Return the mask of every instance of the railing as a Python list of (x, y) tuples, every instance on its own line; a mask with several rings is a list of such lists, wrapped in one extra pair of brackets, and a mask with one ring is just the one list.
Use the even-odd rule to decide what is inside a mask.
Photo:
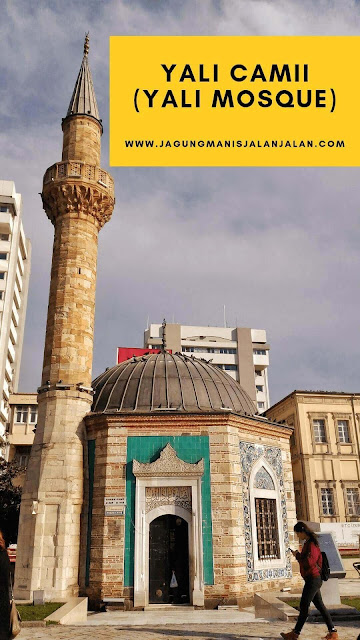
[(43, 184), (69, 177), (75, 178), (79, 178), (99, 183), (103, 187), (107, 188), (112, 195), (114, 192), (114, 182), (111, 176), (104, 170), (95, 165), (91, 165), (83, 162), (69, 161), (57, 163), (48, 168), (44, 176)]

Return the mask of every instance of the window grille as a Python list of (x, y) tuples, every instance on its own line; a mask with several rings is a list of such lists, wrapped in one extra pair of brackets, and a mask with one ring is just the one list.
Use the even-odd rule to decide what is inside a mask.
[(258, 550), (258, 556), (260, 560), (265, 559), (276, 559), (280, 558), (279, 534), (278, 533), (277, 518), (276, 499), (255, 498), (256, 523)]

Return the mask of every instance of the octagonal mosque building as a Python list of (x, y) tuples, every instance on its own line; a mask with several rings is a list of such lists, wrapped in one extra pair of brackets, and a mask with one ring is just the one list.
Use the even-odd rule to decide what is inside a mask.
[(178, 353), (172, 354), (163, 349), (161, 353), (135, 357), (106, 371), (93, 381), (94, 397), (91, 413), (85, 417), (88, 455), (86, 502), (82, 531), (81, 589), (95, 604), (113, 597), (128, 608), (140, 608), (153, 604), (187, 604), (210, 609), (224, 603), (235, 604), (263, 589), (279, 589), (290, 584), (292, 576), (289, 540), (295, 521), (293, 485), (289, 446), (290, 426), (270, 422), (256, 415), (254, 403), (238, 383), (222, 370), (204, 360)]

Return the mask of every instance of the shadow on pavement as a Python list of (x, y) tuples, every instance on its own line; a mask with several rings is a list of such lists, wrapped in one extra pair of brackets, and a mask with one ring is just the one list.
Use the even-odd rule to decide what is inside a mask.
[[(203, 638), (207, 640), (279, 640), (279, 635), (275, 636), (265, 636), (253, 635), (237, 633), (220, 632), (198, 631), (193, 629), (189, 631), (184, 627), (180, 629), (162, 628), (157, 627), (153, 628), (146, 626), (146, 633), (153, 633), (157, 635), (161, 634), (168, 637), (191, 638)], [(131, 631), (138, 633), (140, 627), (116, 627), (116, 631), (126, 631), (130, 639), (131, 637)]]

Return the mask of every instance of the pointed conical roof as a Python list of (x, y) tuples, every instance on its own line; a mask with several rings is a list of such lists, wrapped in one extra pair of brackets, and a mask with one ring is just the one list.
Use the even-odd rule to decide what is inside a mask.
[(82, 62), (68, 109), (66, 117), (77, 114), (88, 115), (96, 119), (100, 122), (99, 114), (92, 79), (91, 73), (88, 62), (89, 40), (89, 35), (86, 33), (84, 45), (84, 54)]

